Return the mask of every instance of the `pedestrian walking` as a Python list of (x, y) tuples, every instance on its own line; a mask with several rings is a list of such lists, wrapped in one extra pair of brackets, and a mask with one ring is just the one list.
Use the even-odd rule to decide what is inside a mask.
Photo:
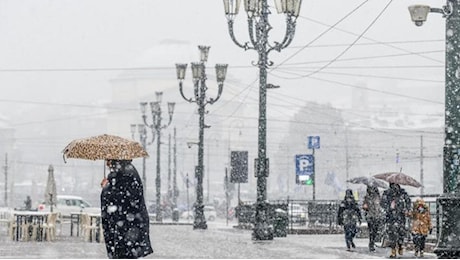
[(29, 195), (27, 195), (26, 200), (24, 202), (25, 206), (25, 210), (31, 210), (32, 208), (32, 201)]
[(383, 192), (381, 202), (382, 207), (385, 212), (385, 223), (387, 227), (386, 230), (388, 237), (389, 246), (391, 247), (391, 251), (390, 258), (395, 258), (397, 251), (399, 255), (403, 255), (403, 247), (404, 237), (406, 236), (407, 232), (405, 225), (406, 223), (406, 216), (409, 216), (411, 207), (411, 202), (409, 197), (406, 191), (398, 184), (394, 183), (390, 183), (389, 188)]
[(368, 227), (369, 235), (369, 250), (373, 253), (375, 250), (375, 243), (376, 239), (379, 234), (379, 232), (381, 225), (383, 213), (380, 203), (380, 194), (378, 188), (375, 186), (367, 186), (367, 192), (364, 198), (363, 205), (362, 207), (364, 212)]
[(144, 257), (154, 252), (151, 246), (149, 234), (149, 216), (145, 205), (142, 182), (136, 169), (131, 163), (131, 160), (107, 160), (107, 165), (110, 169), (110, 173), (107, 177), (107, 181), (102, 182), (103, 186), (101, 194), (101, 215), (108, 258), (135, 258)]
[(337, 215), (339, 225), (343, 225), (344, 229), (346, 246), (347, 246), (347, 251), (351, 251), (351, 248), (357, 248), (353, 241), (353, 239), (357, 233), (358, 229), (357, 224), (361, 224), (361, 213), (353, 194), (352, 189), (346, 189), (344, 200), (340, 204), (338, 211), (338, 217)]
[(415, 256), (416, 258), (419, 254), (422, 258), (424, 255), (425, 241), (428, 234), (432, 232), (432, 227), (431, 218), (428, 205), (426, 204), (424, 200), (419, 198), (414, 202), (413, 206), (413, 210), (411, 215), (412, 221), (412, 232), (413, 240), (415, 248)]

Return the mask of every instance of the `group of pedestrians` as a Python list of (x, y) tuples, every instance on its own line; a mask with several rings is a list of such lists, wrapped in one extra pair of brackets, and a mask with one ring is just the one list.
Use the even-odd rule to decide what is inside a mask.
[[(387, 242), (387, 246), (391, 248), (390, 258), (396, 258), (396, 254), (403, 255), (403, 242), (407, 234), (406, 223), (407, 218), (411, 218), (411, 228), (412, 236), (415, 248), (415, 256), (423, 257), (426, 236), (432, 231), (432, 224), (428, 206), (423, 199), (418, 199), (412, 204), (409, 196), (405, 190), (395, 183), (390, 183), (389, 188), (380, 195), (378, 188), (374, 186), (369, 186), (360, 209), (351, 189), (346, 190), (344, 199), (341, 202), (338, 211), (338, 224), (343, 225), (347, 250), (349, 251), (356, 247), (353, 240), (358, 231), (357, 224), (361, 225), (361, 209), (363, 210), (368, 225), (369, 235), (369, 249), (371, 252), (375, 251), (375, 244), (376, 240), (379, 235), (386, 235)], [(387, 234), (380, 234), (382, 229)]]

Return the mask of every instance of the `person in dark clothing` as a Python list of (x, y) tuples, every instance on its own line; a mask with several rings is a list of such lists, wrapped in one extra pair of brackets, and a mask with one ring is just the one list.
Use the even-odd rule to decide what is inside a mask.
[(399, 186), (399, 184), (394, 183), (390, 183), (390, 188), (384, 191), (382, 195), (381, 204), (385, 212), (385, 222), (387, 226), (389, 245), (391, 247), (391, 251), (390, 258), (395, 258), (397, 250), (399, 255), (403, 255), (403, 246), (404, 238), (407, 234), (406, 226), (406, 216), (410, 215), (411, 207), (411, 202), (409, 197), (406, 191)]
[(353, 193), (351, 189), (346, 189), (344, 200), (340, 204), (338, 212), (337, 220), (338, 218), (338, 224), (344, 226), (345, 238), (347, 249), (349, 252), (351, 247), (356, 249), (356, 246), (353, 241), (353, 239), (358, 232), (357, 223), (361, 224), (361, 213), (359, 208), (354, 197)]
[(111, 173), (107, 176), (107, 181), (104, 180), (101, 195), (101, 216), (107, 253), (109, 258), (135, 258), (144, 257), (154, 252), (151, 245), (149, 234), (149, 216), (145, 205), (142, 182), (136, 169), (131, 163), (131, 160), (106, 160)]
[(29, 195), (28, 194), (25, 201), (24, 202), (26, 211), (27, 210), (31, 210), (32, 208), (32, 201)]
[(375, 250), (375, 245), (376, 237), (378, 236), (381, 223), (382, 216), (383, 214), (380, 203), (380, 194), (376, 186), (368, 186), (366, 195), (365, 195), (362, 208), (363, 208), (366, 220), (368, 225), (369, 237), (369, 250), (373, 253)]

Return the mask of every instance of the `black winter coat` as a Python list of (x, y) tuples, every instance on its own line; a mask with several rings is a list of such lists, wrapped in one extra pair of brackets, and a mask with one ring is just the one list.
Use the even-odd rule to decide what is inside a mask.
[(400, 225), (405, 225), (406, 219), (406, 213), (411, 212), (411, 201), (409, 196), (405, 190), (401, 188), (394, 190), (390, 188), (384, 191), (382, 195), (381, 204), (382, 207), (385, 211), (385, 222), (392, 225), (392, 224), (397, 223), (402, 224)]
[(340, 204), (337, 217), (339, 226), (340, 225), (355, 225), (359, 222), (360, 224), (361, 220), (361, 213), (359, 208), (355, 200), (350, 198), (348, 199), (344, 199)]
[(104, 237), (109, 258), (138, 258), (153, 253), (149, 236), (149, 218), (147, 209), (145, 205), (142, 182), (137, 171), (129, 161), (116, 161), (116, 166), (108, 176), (108, 183), (103, 189), (101, 193), (101, 209), (102, 223), (104, 231)]

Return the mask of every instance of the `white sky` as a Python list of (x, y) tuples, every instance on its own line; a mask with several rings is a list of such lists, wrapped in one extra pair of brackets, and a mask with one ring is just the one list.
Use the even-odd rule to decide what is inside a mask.
[[(223, 92), (234, 95), (243, 102), (257, 102), (257, 68), (251, 67), (251, 62), (258, 58), (254, 51), (245, 51), (236, 46), (229, 38), (222, 0), (97, 0), (1, 0), (0, 5), (0, 89), (0, 118), (6, 118), (21, 138), (38, 138), (29, 130), (44, 127), (35, 121), (53, 119), (56, 110), (72, 109), (73, 113), (87, 114), (92, 109), (81, 105), (101, 106), (110, 100), (110, 82), (125, 68), (150, 67), (154, 70), (170, 68), (167, 73), (174, 77), (174, 63), (192, 62), (188, 57), (178, 61), (176, 56), (154, 57), (145, 55), (164, 41), (183, 41), (211, 46), (208, 67), (220, 63), (229, 63), (228, 80)], [(283, 64), (269, 75), (268, 81), (282, 88), (269, 93), (269, 105), (286, 105), (287, 114), (294, 114), (305, 100), (329, 103), (335, 106), (351, 108), (351, 91), (361, 90), (371, 97), (399, 112), (410, 109), (415, 112), (442, 115), (444, 98), (444, 18), (439, 14), (430, 14), (424, 27), (416, 27), (410, 20), (407, 5), (427, 3), (440, 8), (445, 4), (445, 0), (328, 0), (303, 0), (295, 37), (290, 47), (280, 53), (271, 53), (270, 58), (276, 65)], [(281, 41), (284, 31), (284, 17), (273, 10), (270, 20), (273, 27), (269, 41)], [(235, 33), (240, 43), (248, 40), (246, 15), (242, 9), (235, 21)], [(389, 92), (387, 94), (365, 90), (367, 89)], [(228, 103), (215, 104), (216, 109)], [(176, 102), (183, 100), (178, 94)]]
[[(49, 100), (59, 102), (68, 102), (71, 95), (73, 102), (93, 103), (104, 98), (104, 92), (108, 90), (108, 80), (118, 71), (66, 72), (53, 71), (63, 69), (126, 68), (140, 66), (134, 62), (148, 49), (166, 39), (183, 40), (212, 46), (209, 63), (230, 63), (229, 73), (239, 75), (241, 70), (231, 67), (248, 66), (256, 57), (255, 51), (244, 52), (232, 43), (228, 34), (221, 1), (207, 0), (185, 1), (181, 0), (113, 1), (2, 0), (0, 4), (0, 32), (4, 40), (0, 42), (0, 81), (2, 85), (4, 99), (37, 100)], [(431, 13), (428, 22), (422, 27), (415, 27), (411, 21), (406, 7), (411, 4), (427, 2), (436, 7), (441, 7), (445, 1), (424, 1), (338, 0), (324, 1), (304, 0), (292, 48), (270, 56), (276, 65), (290, 57), (302, 47), (303, 49), (285, 64), (318, 61), (330, 61), (349, 48), (340, 58), (368, 57), (372, 55), (391, 55), (422, 51), (441, 51), (427, 55), (439, 61), (438, 63), (414, 55), (366, 60), (350, 63), (336, 61), (329, 67), (349, 65), (441, 65), (436, 69), (377, 69), (371, 70), (357, 69), (353, 71), (349, 69), (323, 70), (327, 72), (354, 73), (392, 77), (423, 77), (443, 81), (442, 67), (444, 57), (442, 40), (434, 43), (428, 41), (444, 39), (443, 17)], [(302, 81), (286, 80), (271, 76), (269, 81), (281, 83), (288, 91), (302, 83), (307, 99), (340, 101), (340, 97), (330, 97), (329, 92), (348, 88), (304, 77)], [(354, 84), (365, 81), (369, 88), (381, 87), (389, 82), (382, 79), (366, 77), (335, 76), (318, 72), (314, 77)], [(235, 29), (237, 37), (242, 42), (248, 40), (245, 14), (242, 9), (236, 20)], [(282, 15), (272, 15), (272, 41), (280, 41), (284, 28)], [(333, 29), (319, 37), (328, 27), (318, 24), (334, 25), (364, 1), (363, 6), (343, 20)], [(393, 45), (406, 50), (398, 50), (382, 44), (364, 46), (360, 44), (373, 42), (406, 42)], [(428, 91), (442, 91), (442, 83), (434, 85), (426, 83)], [(413, 81), (393, 81), (389, 84), (413, 85), (422, 83)], [(310, 45), (329, 45), (321, 48), (305, 47), (316, 37), (320, 38)], [(391, 3), (377, 21), (373, 21), (390, 1)], [(293, 75), (277, 72), (278, 76), (292, 78)], [(52, 70), (47, 72), (32, 72), (20, 71), (29, 70)], [(413, 96), (424, 95), (411, 90)], [(20, 70), (19, 72), (7, 72), (3, 70)], [(395, 89), (394, 92), (401, 93), (404, 89)], [(256, 76), (256, 68), (249, 71)], [(330, 47), (334, 44), (344, 44), (338, 47)], [(353, 47), (346, 46), (357, 40)], [(151, 66), (159, 66), (152, 60)], [(306, 65), (318, 67), (318, 63)], [(169, 67), (174, 64), (162, 64)], [(423, 97), (433, 97), (429, 94)]]

